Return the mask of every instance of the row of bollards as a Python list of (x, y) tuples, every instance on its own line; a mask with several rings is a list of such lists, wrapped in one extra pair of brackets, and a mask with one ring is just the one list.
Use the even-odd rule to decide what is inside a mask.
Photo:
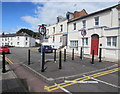
[[(45, 61), (45, 53), (43, 50), (42, 54), (42, 58), (41, 67), (41, 72), (44, 72), (47, 67), (45, 68), (44, 69)], [(60, 49), (59, 54), (59, 69), (62, 69), (62, 53)], [(101, 60), (102, 48), (100, 48), (99, 53), (99, 62), (101, 62)], [(30, 48), (28, 51), (28, 65), (30, 65)], [(92, 59), (91, 64), (94, 64), (94, 50), (92, 50)], [(56, 49), (54, 49), (54, 60), (56, 63)], [(64, 61), (66, 61), (66, 49), (64, 49)], [(74, 60), (74, 49), (72, 49), (72, 60)], [(82, 59), (82, 54), (83, 56), (82, 52), (82, 48), (81, 46), (80, 55), (80, 59)], [(3, 63), (3, 72), (5, 72), (5, 65), (4, 64), (6, 63)], [(3, 52), (3, 62), (5, 62), (5, 55)]]

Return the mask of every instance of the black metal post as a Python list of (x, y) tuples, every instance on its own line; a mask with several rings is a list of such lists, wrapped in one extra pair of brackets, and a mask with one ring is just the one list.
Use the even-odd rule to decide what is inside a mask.
[(99, 62), (101, 62), (101, 58), (102, 52), (102, 48), (100, 48), (99, 55)]
[(56, 49), (54, 49), (54, 61), (56, 61)]
[(43, 49), (42, 54), (42, 67), (41, 72), (44, 72), (45, 71), (44, 67), (45, 63), (45, 53)]
[(5, 65), (5, 52), (3, 50), (2, 54), (3, 58), (2, 56), (2, 73), (5, 73), (6, 72)]
[(62, 58), (61, 54), (62, 55), (60, 50), (59, 55), (59, 69), (62, 69), (62, 63), (61, 56)]
[(74, 60), (74, 49), (73, 47), (72, 54), (72, 60)]
[(30, 65), (30, 48), (28, 51), (28, 65)]
[(92, 52), (92, 60), (91, 64), (94, 64), (94, 49)]
[(80, 58), (82, 61), (82, 48), (81, 46), (80, 54)]
[(66, 49), (64, 49), (64, 61), (66, 61)]

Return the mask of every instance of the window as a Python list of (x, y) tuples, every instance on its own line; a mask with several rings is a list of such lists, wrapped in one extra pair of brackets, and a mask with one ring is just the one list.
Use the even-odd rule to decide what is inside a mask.
[(53, 36), (53, 43), (55, 40), (55, 36)]
[(5, 38), (5, 41), (7, 41), (7, 38)]
[(95, 17), (95, 25), (99, 25), (99, 17)]
[(48, 28), (46, 33), (49, 34), (49, 30)]
[(63, 25), (60, 25), (60, 30), (62, 33), (63, 29)]
[(11, 44), (12, 45), (13, 45), (12, 41)]
[(115, 36), (113, 37), (107, 37), (107, 46), (110, 47), (116, 47), (117, 45), (117, 37)]
[(84, 29), (86, 26), (86, 20), (83, 20), (82, 22), (83, 24)]
[(74, 30), (76, 30), (76, 23), (73, 23)]
[(17, 45), (19, 45), (19, 42), (17, 42)]
[(11, 39), (12, 41), (12, 36)]
[(88, 38), (82, 38), (82, 45), (84, 42), (84, 45), (88, 45)]
[(62, 42), (62, 35), (60, 38), (60, 42)]
[(120, 17), (118, 22), (119, 24), (120, 27)]
[(73, 47), (78, 47), (78, 40), (74, 40), (70, 41), (70, 46)]
[(28, 43), (29, 42), (24, 43), (27, 45)]
[(19, 37), (17, 37), (17, 40), (19, 40)]
[(55, 27), (53, 27), (53, 33), (55, 33)]
[(3, 37), (2, 40), (3, 41), (4, 41)]
[(26, 39), (27, 40), (28, 40), (27, 36)]

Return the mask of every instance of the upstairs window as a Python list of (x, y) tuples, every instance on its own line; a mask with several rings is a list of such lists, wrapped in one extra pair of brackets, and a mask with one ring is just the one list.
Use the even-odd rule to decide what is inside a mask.
[(83, 20), (82, 22), (83, 24), (84, 29), (86, 26), (86, 20)]
[(60, 25), (60, 30), (62, 33), (63, 29), (63, 25)]
[(27, 40), (28, 40), (27, 36), (26, 39)]
[(53, 27), (53, 33), (55, 33), (55, 27)]
[(95, 17), (95, 26), (98, 25), (99, 25), (99, 17)]
[(76, 30), (76, 23), (73, 23), (74, 30)]

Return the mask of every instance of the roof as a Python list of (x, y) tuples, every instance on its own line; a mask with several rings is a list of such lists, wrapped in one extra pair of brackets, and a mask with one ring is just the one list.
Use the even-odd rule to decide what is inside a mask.
[(9, 37), (22, 36), (30, 36), (28, 34), (24, 33), (20, 33), (18, 34), (10, 34), (0, 35), (0, 37)]
[(110, 10), (115, 7), (117, 8), (120, 4), (118, 4), (116, 5), (105, 9), (92, 13), (85, 16), (83, 16), (73, 19), (69, 20), (68, 23), (79, 20), (80, 19), (82, 19), (96, 14)]

